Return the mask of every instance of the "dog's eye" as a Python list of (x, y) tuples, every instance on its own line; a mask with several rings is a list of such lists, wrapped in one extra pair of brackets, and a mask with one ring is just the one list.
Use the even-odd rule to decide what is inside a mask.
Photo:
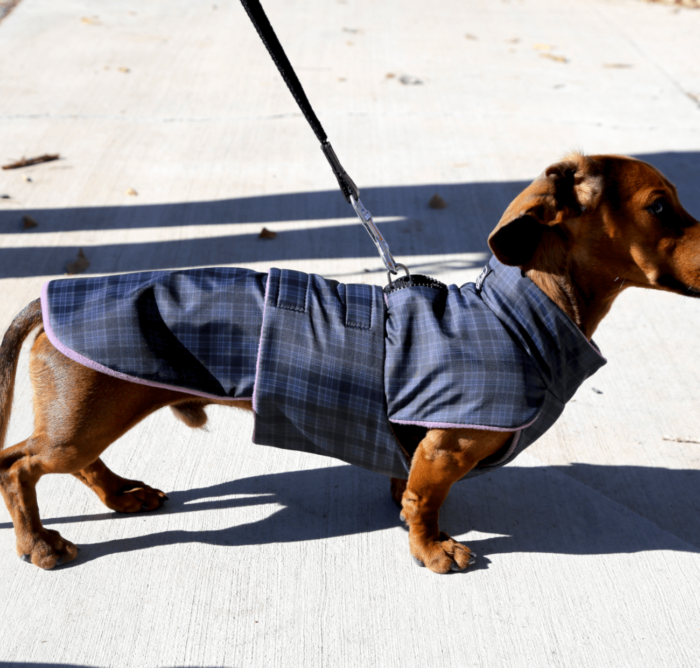
[(660, 199), (655, 201), (652, 205), (647, 208), (649, 212), (655, 215), (660, 215), (664, 210), (664, 201)]

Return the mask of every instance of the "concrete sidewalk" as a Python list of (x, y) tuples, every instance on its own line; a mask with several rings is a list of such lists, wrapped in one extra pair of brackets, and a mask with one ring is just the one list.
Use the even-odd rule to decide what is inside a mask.
[[(580, 390), (560, 422), (512, 466), (455, 487), (441, 516), (445, 530), (474, 548), (481, 558), (469, 572), (441, 577), (413, 566), (385, 478), (332, 460), (250, 444), (251, 418), (234, 410), (210, 409), (209, 432), (190, 431), (164, 410), (130, 432), (105, 454), (111, 468), (167, 491), (171, 501), (158, 513), (114, 515), (70, 476), (46, 477), (38, 487), (43, 522), (83, 548), (75, 564), (47, 573), (17, 560), (9, 515), (0, 508), (0, 666), (514, 666), (693, 666), (700, 646), (700, 365), (697, 354), (699, 303), (668, 294), (627, 291), (595, 336), (610, 363)], [(24, 0), (0, 24), (0, 162), (57, 152), (62, 160), (0, 174), (0, 244), (0, 329), (83, 249), (93, 273), (228, 264), (262, 269), (280, 265), (354, 282), (385, 283), (385, 274), (373, 245), (342, 198), (320, 150), (237, 0), (152, 0), (148, 3)], [(265, 2), (266, 9), (343, 164), (357, 182), (399, 261), (448, 283), (473, 280), (488, 257), (486, 237), (515, 193), (569, 149), (636, 155), (656, 165), (675, 182), (687, 210), (700, 218), (700, 12), (626, 0), (442, 0), (429, 6), (417, 0)], [(30, 434), (32, 416), (26, 354), (21, 362), (8, 446)], [(436, 192), (449, 204), (441, 211), (426, 206)], [(257, 238), (263, 226), (278, 233), (272, 241)], [(24, 230), (21, 216), (29, 214), (39, 226)]]

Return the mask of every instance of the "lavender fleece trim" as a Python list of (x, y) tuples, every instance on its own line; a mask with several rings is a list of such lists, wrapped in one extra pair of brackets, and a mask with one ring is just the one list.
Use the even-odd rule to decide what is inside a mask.
[(92, 369), (96, 371), (128, 382), (170, 390), (185, 394), (198, 396), (209, 399), (229, 401), (233, 402), (244, 401), (251, 401), (252, 399), (248, 397), (231, 398), (218, 396), (152, 381), (148, 381), (113, 370), (89, 359), (64, 345), (56, 336), (50, 324), (48, 297), (48, 286), (51, 281), (47, 281), (42, 287), (41, 296), (42, 313), (44, 330), (53, 346), (67, 357), (81, 365)]
[(514, 428), (501, 428), (479, 425), (467, 425), (447, 423), (439, 423), (417, 422), (398, 420), (390, 420), (391, 422), (399, 424), (420, 426), (427, 428), (447, 429), (454, 428), (471, 428), (479, 430), (502, 432), (515, 432), (508, 449), (504, 455), (495, 462), (491, 464), (484, 465), (483, 468), (494, 467), (498, 466), (509, 458), (515, 450), (519, 441), (523, 430), (530, 426), (536, 421), (539, 416), (539, 411), (534, 419), (522, 426)]
[(606, 363), (608, 361), (597, 348), (584, 334), (583, 336), (584, 338), (588, 344), (591, 349)]
[(536, 421), (539, 416), (539, 410), (535, 417), (529, 422), (523, 425), (511, 428), (501, 428), (489, 426), (472, 424), (445, 423), (433, 422), (427, 422), (400, 420), (390, 418), (390, 422), (406, 425), (411, 425), (418, 426), (430, 429), (442, 429), (467, 428), (490, 431), (503, 432), (518, 432), (530, 426)]

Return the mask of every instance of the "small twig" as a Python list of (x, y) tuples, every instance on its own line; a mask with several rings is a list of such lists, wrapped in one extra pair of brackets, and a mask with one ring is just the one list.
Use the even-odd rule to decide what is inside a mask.
[(700, 444), (700, 440), (688, 439), (679, 437), (663, 436), (661, 440), (681, 443), (685, 443)]
[(2, 166), (3, 170), (15, 169), (52, 161), (60, 159), (60, 154), (46, 154), (33, 158), (23, 158), (16, 162)]

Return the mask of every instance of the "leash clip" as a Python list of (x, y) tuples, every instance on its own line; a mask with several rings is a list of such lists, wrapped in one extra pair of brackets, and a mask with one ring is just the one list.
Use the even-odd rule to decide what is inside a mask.
[[(408, 269), (405, 265), (400, 263), (396, 263), (395, 267), (403, 269), (406, 275), (404, 278), (408, 281), (411, 282), (411, 277), (410, 273)], [(387, 274), (389, 285), (390, 288), (393, 284), (391, 271), (388, 271)], [(398, 281), (403, 280), (402, 278)]]
[(360, 221), (367, 231), (378, 250), (381, 258), (390, 275), (399, 273), (397, 267), (402, 267), (408, 274), (408, 270), (402, 265), (396, 263), (392, 255), (386, 242), (373, 221), (371, 213), (365, 208), (360, 199), (350, 195), (350, 201)]

